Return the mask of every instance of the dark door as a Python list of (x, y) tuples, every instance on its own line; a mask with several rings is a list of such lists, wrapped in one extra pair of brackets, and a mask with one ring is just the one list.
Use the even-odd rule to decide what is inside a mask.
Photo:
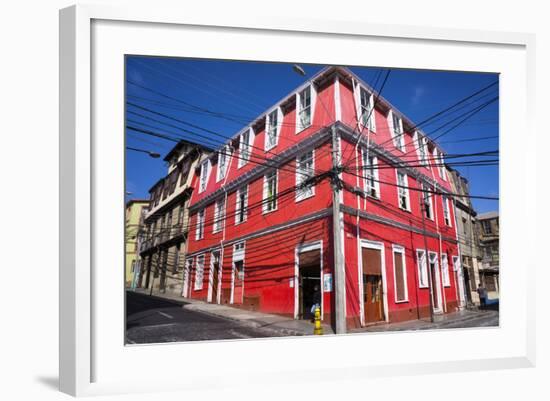
[(242, 304), (243, 300), (243, 295), (244, 273), (244, 266), (243, 261), (235, 261), (234, 264), (234, 283), (233, 304)]
[(432, 285), (433, 299), (433, 308), (435, 309), (439, 309), (440, 307), (439, 303), (438, 290), (438, 286), (439, 284), (437, 279), (436, 272), (437, 266), (435, 262), (431, 262), (429, 263), (431, 278)]
[(381, 251), (377, 249), (366, 248), (362, 248), (363, 280), (363, 302), (364, 306), (365, 322), (368, 323), (376, 322), (384, 320), (383, 293), (383, 287), (381, 265), (382, 261), (381, 256)]
[(320, 249), (299, 253), (299, 294), (298, 298), (299, 306), (298, 314), (300, 319), (305, 319), (310, 320), (314, 317), (311, 311), (313, 305), (318, 302), (320, 304), (321, 291), (320, 282)]
[(213, 271), (213, 280), (212, 297), (211, 302), (213, 303), (217, 303), (218, 288), (219, 278), (219, 272), (220, 268), (219, 263), (219, 254), (213, 254), (213, 258), (214, 258), (212, 267)]

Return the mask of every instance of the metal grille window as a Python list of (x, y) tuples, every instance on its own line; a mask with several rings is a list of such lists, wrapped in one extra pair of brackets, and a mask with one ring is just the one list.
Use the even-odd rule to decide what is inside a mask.
[(205, 259), (204, 255), (201, 255), (197, 257), (197, 260), (195, 274), (195, 278), (194, 289), (197, 290), (201, 290), (203, 287), (204, 265)]
[(405, 210), (410, 211), (410, 203), (409, 196), (407, 175), (403, 173), (398, 171), (397, 173), (398, 195), (398, 203), (400, 208)]
[(263, 213), (270, 212), (276, 210), (277, 206), (277, 172), (278, 171), (274, 170), (264, 176), (263, 201)]
[(365, 191), (367, 195), (376, 198), (380, 198), (380, 193), (378, 175), (378, 159), (374, 156), (368, 155), (368, 152), (363, 148), (362, 155), (362, 161), (364, 173), (364, 185)]
[(361, 86), (360, 91), (360, 120), (362, 125), (372, 131), (375, 131), (375, 119), (373, 107), (373, 96), (363, 88)]
[(314, 176), (314, 154), (313, 150), (299, 156), (296, 160), (296, 199), (297, 201), (305, 199), (314, 195), (314, 185), (311, 183), (304, 183), (308, 180)]
[(429, 287), (427, 266), (426, 253), (424, 250), (417, 250), (417, 263), (419, 282), (419, 287), (422, 288), (427, 288)]
[(278, 141), (278, 115), (279, 111), (277, 108), (267, 115), (266, 133), (266, 138), (265, 149), (267, 150), (271, 149), (277, 145)]
[(445, 196), (442, 196), (443, 208), (444, 221), (447, 226), (451, 226), (451, 221), (449, 203), (449, 198)]
[(423, 201), (424, 213), (427, 219), (432, 219), (434, 218), (433, 211), (433, 195), (429, 192), (430, 190), (428, 186), (424, 184), (422, 184), (422, 193)]
[(247, 215), (248, 191), (248, 186), (243, 186), (237, 190), (236, 195), (236, 202), (235, 223), (238, 224), (246, 221)]
[(196, 232), (196, 239), (202, 239), (204, 235), (204, 230), (205, 210), (203, 209), (197, 213)]
[(223, 223), (225, 216), (225, 204), (224, 199), (219, 199), (215, 202), (214, 215), (213, 232), (215, 233), (221, 231), (223, 227)]
[(446, 287), (450, 287), (450, 277), (449, 272), (448, 259), (447, 254), (442, 254), (441, 257), (441, 263), (442, 275), (443, 285)]
[(392, 118), (391, 117), (392, 127), (392, 137), (395, 145), (398, 150), (404, 151), (405, 149), (404, 135), (403, 132), (402, 119), (396, 114), (392, 110), (391, 114)]
[(298, 132), (310, 126), (311, 124), (311, 86), (309, 86), (299, 93), (298, 116)]
[(250, 158), (251, 138), (251, 129), (248, 129), (240, 135), (239, 148), (239, 159), (238, 166), (241, 167), (247, 163)]

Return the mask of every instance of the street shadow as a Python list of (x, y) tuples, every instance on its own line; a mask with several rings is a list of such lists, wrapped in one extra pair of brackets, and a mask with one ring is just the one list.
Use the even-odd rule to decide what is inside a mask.
[(46, 387), (52, 390), (58, 391), (59, 389), (59, 379), (57, 376), (53, 376), (47, 377), (39, 376), (41, 377), (36, 377), (36, 381), (40, 383), (45, 387)]

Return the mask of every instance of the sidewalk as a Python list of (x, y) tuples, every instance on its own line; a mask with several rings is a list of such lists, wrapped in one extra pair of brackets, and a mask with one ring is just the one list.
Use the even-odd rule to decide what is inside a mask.
[[(292, 319), (284, 316), (251, 311), (225, 305), (213, 304), (198, 300), (185, 298), (176, 295), (168, 294), (154, 294), (152, 297), (174, 301), (182, 305), (182, 307), (188, 310), (200, 312), (235, 321), (253, 328), (261, 329), (271, 331), (274, 335), (283, 336), (301, 336), (313, 334), (314, 324), (308, 321)], [(330, 325), (322, 324), (324, 334), (334, 334)], [(148, 294), (150, 293), (141, 289), (136, 289), (135, 293)]]

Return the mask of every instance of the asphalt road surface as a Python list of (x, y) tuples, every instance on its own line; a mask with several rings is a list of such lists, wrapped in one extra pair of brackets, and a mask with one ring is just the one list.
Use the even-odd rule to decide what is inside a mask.
[(235, 321), (195, 311), (188, 310), (182, 307), (183, 302), (179, 303), (142, 294), (127, 292), (126, 297), (127, 301), (126, 338), (126, 344), (141, 344), (175, 342), (208, 340), (237, 339), (273, 337), (274, 333), (247, 326)]

